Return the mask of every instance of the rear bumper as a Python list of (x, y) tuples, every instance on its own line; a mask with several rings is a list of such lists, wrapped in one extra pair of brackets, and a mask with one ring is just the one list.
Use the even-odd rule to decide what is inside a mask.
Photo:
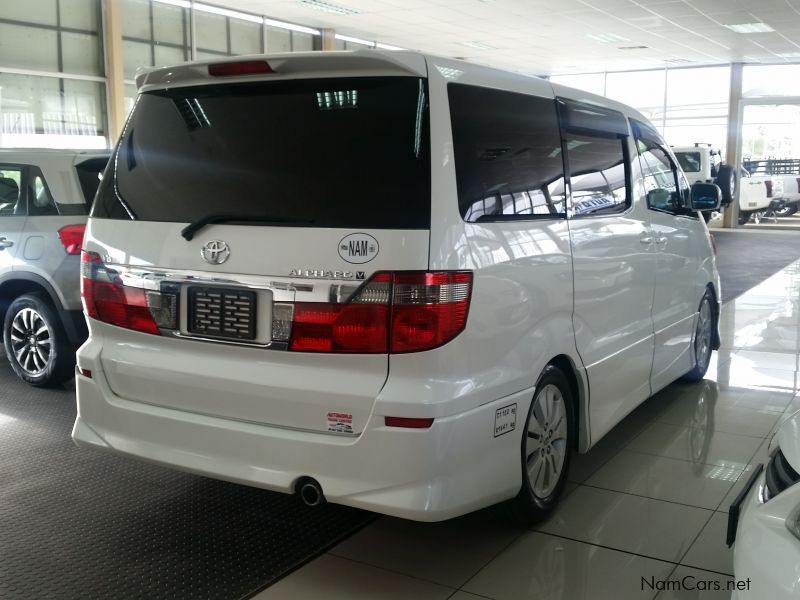
[(786, 600), (797, 598), (800, 593), (800, 543), (786, 528), (786, 518), (800, 502), (800, 484), (790, 487), (766, 503), (761, 501), (761, 491), (765, 484), (765, 477), (762, 472), (743, 504), (734, 549), (734, 573), (737, 580), (748, 582), (747, 589), (735, 591), (731, 600), (746, 600), (755, 599)]
[[(520, 436), (532, 390), (526, 390), (456, 415), (436, 419), (429, 429), (405, 429), (385, 427), (382, 416), (371, 415), (361, 436), (349, 437), (297, 431), (195, 414), (126, 400), (111, 392), (100, 369), (93, 369), (92, 380), (77, 374), (78, 415), (72, 435), (76, 444), (125, 454), (189, 472), (291, 494), (299, 477), (310, 476), (318, 480), (328, 501), (420, 521), (439, 521), (467, 513), (514, 496), (521, 486)], [(495, 410), (516, 402), (518, 413), (516, 430), (494, 438)]]

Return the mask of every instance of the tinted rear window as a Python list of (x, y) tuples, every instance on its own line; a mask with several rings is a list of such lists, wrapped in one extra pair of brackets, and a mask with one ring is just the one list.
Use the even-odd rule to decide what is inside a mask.
[(142, 93), (118, 148), (112, 177), (104, 177), (92, 215), (96, 217), (178, 222), (191, 222), (209, 214), (235, 214), (249, 217), (295, 221), (297, 226), (356, 228), (428, 229), (430, 222), (430, 169), (427, 98), (425, 80), (407, 77), (364, 77), (218, 85)]
[(565, 215), (563, 162), (555, 101), (551, 99), (468, 85), (450, 83), (448, 88), (459, 205), (462, 217), (468, 222), (515, 220), (561, 217)]

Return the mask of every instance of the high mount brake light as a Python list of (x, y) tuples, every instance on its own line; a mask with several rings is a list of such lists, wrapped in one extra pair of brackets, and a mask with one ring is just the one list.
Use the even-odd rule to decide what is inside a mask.
[(465, 327), (469, 307), (472, 284), (472, 272), (378, 272), (368, 281), (344, 304), (299, 302), (295, 304), (289, 348), (293, 351), (335, 353), (401, 353), (428, 350), (441, 346), (456, 337)]
[(234, 76), (240, 76), (258, 74), (269, 74), (275, 72), (267, 62), (259, 60), (250, 60), (248, 61), (243, 61), (219, 63), (208, 65), (208, 71), (209, 75), (217, 77)]

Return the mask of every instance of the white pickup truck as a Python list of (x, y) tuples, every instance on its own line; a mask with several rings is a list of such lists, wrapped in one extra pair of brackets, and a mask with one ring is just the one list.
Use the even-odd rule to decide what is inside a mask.
[(764, 159), (760, 160), (744, 160), (742, 165), (756, 177), (766, 177), (771, 181), (773, 198), (781, 200), (781, 205), (776, 211), (777, 217), (785, 217), (796, 213), (800, 207), (800, 159)]
[(699, 181), (717, 184), (722, 191), (722, 206), (731, 205), (738, 184), (740, 188), (739, 195), (739, 224), (745, 224), (754, 213), (759, 214), (769, 208), (772, 202), (771, 178), (767, 176), (752, 177), (749, 172), (742, 168), (737, 172), (731, 167), (722, 163), (720, 152), (706, 145), (697, 144), (693, 146), (671, 147), (689, 182), (694, 183)]

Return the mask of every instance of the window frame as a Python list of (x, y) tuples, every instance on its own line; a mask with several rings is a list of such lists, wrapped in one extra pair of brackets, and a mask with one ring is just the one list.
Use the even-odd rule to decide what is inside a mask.
[[(0, 163), (0, 173), (4, 168), (8, 168), (20, 171), (20, 193), (18, 204), (22, 201), (23, 211), (12, 214), (0, 215), (0, 218), (13, 216), (18, 217), (32, 218), (61, 216), (64, 214), (62, 210), (61, 205), (53, 194), (45, 176), (42, 170), (38, 165), (23, 163)], [(30, 196), (33, 190), (33, 179), (38, 176), (41, 180), (44, 188), (54, 207), (56, 212), (52, 214), (42, 215), (30, 215), (30, 208), (31, 200)]]
[[(26, 185), (27, 194), (26, 205), (26, 215), (33, 218), (40, 217), (47, 217), (60, 216), (62, 213), (58, 202), (53, 195), (42, 170), (36, 165), (27, 165), (26, 174), (27, 178)], [(33, 199), (30, 194), (35, 194), (34, 182), (37, 177), (39, 177), (50, 201), (55, 213), (51, 214), (31, 214), (31, 206), (33, 203)]]
[[(659, 136), (648, 135), (648, 129), (633, 126), (634, 134), (633, 138), (639, 162), (642, 184), (647, 176), (644, 161), (638, 145), (639, 140), (644, 144), (649, 144), (653, 145), (662, 151), (669, 162), (675, 185), (675, 194), (679, 195), (685, 204), (689, 199), (690, 187), (681, 186), (681, 183), (689, 184), (676, 159), (664, 141), (656, 138)], [(644, 196), (644, 201), (648, 210), (660, 213), (690, 218), (695, 220), (699, 219), (697, 213), (686, 206), (671, 210), (650, 205), (646, 190)]]
[(17, 217), (21, 217), (26, 218), (28, 213), (27, 182), (27, 170), (29, 165), (14, 163), (0, 163), (0, 172), (6, 169), (11, 169), (20, 172), (20, 176), (19, 193), (17, 201), (17, 206), (19, 209), (20, 205), (24, 208), (19, 213), (15, 208), (15, 212), (8, 214), (0, 214), (0, 218)]
[[(632, 160), (630, 146), (632, 132), (624, 113), (599, 105), (589, 105), (593, 109), (614, 117), (614, 128), (603, 126), (608, 123), (602, 114), (594, 117), (579, 113), (575, 116), (575, 109), (587, 104), (564, 97), (556, 97), (558, 112), (566, 185), (568, 189), (567, 198), (567, 214), (569, 220), (579, 219), (619, 217), (628, 215), (634, 209)], [(626, 205), (622, 212), (575, 214), (568, 148), (566, 136), (570, 133), (590, 137), (605, 139), (616, 139), (621, 143), (624, 164)]]
[[(561, 134), (558, 116), (558, 109), (555, 103), (555, 98), (549, 98), (538, 94), (509, 90), (488, 85), (484, 85), (473, 83), (447, 82), (447, 96), (450, 131), (450, 138), (453, 145), (454, 166), (459, 159), (455, 156), (455, 142), (453, 138), (453, 117), (451, 106), (450, 90), (454, 87), (466, 87), (528, 98), (535, 100), (542, 100), (553, 104), (555, 130), (561, 150), (561, 174), (564, 181), (564, 208), (562, 212), (542, 214), (533, 213), (533, 201), (530, 197), (530, 190), (497, 192), (492, 196), (498, 204), (503, 205), (503, 196), (511, 195), (515, 206), (517, 202), (515, 195), (528, 194), (531, 213), (523, 213), (488, 215), (483, 214), (474, 219), (467, 218), (470, 213), (470, 207), (462, 213), (460, 198), (458, 190), (458, 175), (456, 170), (454, 176), (456, 187), (456, 199), (457, 209), (463, 223), (476, 224), (519, 222), (550, 221), (567, 220), (569, 211), (569, 195), (567, 189), (567, 179), (566, 166), (563, 154), (563, 138)], [(485, 206), (488, 195), (482, 199)], [(477, 200), (471, 206), (478, 204)]]

